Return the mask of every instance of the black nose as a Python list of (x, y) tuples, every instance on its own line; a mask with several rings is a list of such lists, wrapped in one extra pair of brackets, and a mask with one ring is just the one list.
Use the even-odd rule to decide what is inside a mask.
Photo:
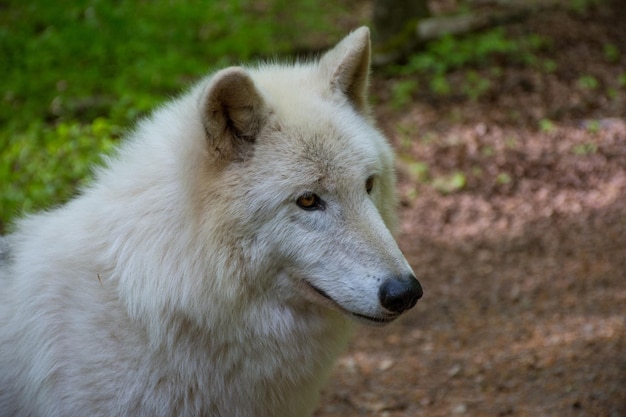
[(411, 308), (416, 304), (418, 299), (422, 297), (423, 293), (422, 287), (416, 278), (412, 275), (401, 277), (394, 277), (387, 280), (383, 283), (379, 290), (379, 297), (381, 305), (386, 309), (395, 313), (401, 313)]

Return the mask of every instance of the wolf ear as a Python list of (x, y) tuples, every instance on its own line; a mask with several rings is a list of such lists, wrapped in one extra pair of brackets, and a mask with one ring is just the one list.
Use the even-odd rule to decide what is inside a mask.
[(329, 76), (332, 90), (345, 95), (358, 111), (364, 113), (368, 112), (367, 97), (371, 49), (369, 28), (361, 27), (344, 38), (339, 44), (322, 56), (320, 63), (321, 70)]
[(209, 143), (213, 145), (220, 156), (225, 157), (253, 142), (265, 123), (269, 113), (266, 107), (265, 102), (250, 76), (242, 67), (231, 67), (218, 72), (213, 77), (205, 97), (204, 125)]

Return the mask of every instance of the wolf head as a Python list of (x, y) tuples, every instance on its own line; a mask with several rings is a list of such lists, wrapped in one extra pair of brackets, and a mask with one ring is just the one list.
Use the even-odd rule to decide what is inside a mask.
[(207, 170), (220, 179), (212, 182), (201, 191), (208, 206), (218, 204), (230, 236), (224, 239), (224, 245), (235, 245), (255, 271), (272, 271), (275, 282), (261, 285), (277, 285), (293, 290), (291, 298), (328, 306), (369, 323), (386, 323), (412, 307), (422, 295), (422, 289), (392, 236), (395, 204), (392, 150), (385, 139), (372, 125), (366, 98), (370, 57), (369, 30), (361, 27), (315, 62), (285, 66), (267, 65), (248, 69), (233, 67), (218, 72), (210, 80), (200, 97), (209, 162)]

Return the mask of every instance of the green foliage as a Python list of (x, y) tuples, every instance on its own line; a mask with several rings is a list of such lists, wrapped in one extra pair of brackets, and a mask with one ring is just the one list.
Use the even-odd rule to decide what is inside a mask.
[(429, 167), (426, 162), (418, 161), (411, 161), (408, 165), (409, 173), (413, 179), (419, 182), (427, 182), (429, 178)]
[(618, 62), (621, 56), (621, 53), (619, 49), (615, 44), (609, 43), (608, 44), (604, 44), (603, 47), (604, 56), (608, 63), (609, 63), (613, 64)]
[(541, 61), (539, 65), (541, 70), (546, 73), (554, 73), (557, 69), (558, 65), (557, 64), (554, 60), (550, 59), (545, 59)]
[(600, 3), (603, 0), (571, 0), (570, 5), (571, 9), (580, 14), (583, 15), (587, 12), (589, 8)]
[(442, 96), (446, 96), (452, 93), (452, 89), (451, 85), (448, 81), (445, 74), (434, 74), (431, 79), (430, 84), (429, 82), (430, 89), (434, 94)]
[(582, 75), (577, 81), (578, 85), (582, 88), (588, 90), (594, 90), (598, 88), (599, 86), (599, 81), (594, 77), (590, 75)]
[(471, 99), (475, 100), (482, 96), (490, 88), (491, 84), (489, 79), (481, 76), (477, 71), (468, 70), (465, 75), (465, 81), (462, 88), (462, 92)]
[(473, 34), (463, 38), (457, 38), (449, 35), (430, 43), (425, 51), (414, 55), (404, 69), (405, 72), (424, 72), (443, 73), (469, 66), (487, 66), (493, 58), (503, 57), (521, 62), (529, 62), (535, 60), (533, 52), (545, 45), (546, 41), (538, 35), (531, 35), (518, 39), (510, 39), (502, 28), (496, 28), (484, 32)]
[(486, 157), (493, 157), (495, 154), (495, 150), (493, 146), (491, 145), (486, 145), (482, 147), (481, 148), (481, 153)]
[(606, 93), (607, 97), (611, 100), (615, 100), (618, 96), (618, 93), (616, 89), (614, 88), (608, 87)]
[(465, 37), (455, 37), (450, 35), (429, 43), (424, 50), (412, 56), (405, 65), (395, 68), (395, 72), (401, 75), (426, 74), (430, 79), (429, 88), (432, 93), (444, 96), (451, 93), (451, 85), (446, 75), (453, 71), (463, 69), (467, 71), (462, 93), (473, 99), (478, 98), (488, 90), (490, 83), (488, 79), (480, 76), (473, 68), (496, 68), (498, 60), (505, 60), (526, 65), (532, 64), (537, 61), (535, 53), (548, 45), (547, 40), (537, 35), (532, 34), (519, 38), (509, 38), (501, 27), (483, 32), (469, 35)]
[(273, 57), (290, 53), (295, 48), (302, 48), (314, 32), (340, 36), (329, 18), (343, 12), (335, 2), (326, 2), (322, 8), (315, 0), (303, 0), (295, 7), (285, 0), (256, 1), (252, 0), (231, 0), (220, 2), (205, 2), (197, 0), (157, 0), (153, 1), (109, 0), (76, 0), (72, 2), (52, 2), (45, 0), (7, 0), (2, 3), (0, 17), (0, 147), (2, 165), (0, 169), (0, 233), (15, 214), (63, 202), (70, 196), (100, 151), (109, 147), (109, 142), (118, 138), (114, 126), (126, 126), (212, 69), (261, 57)]
[(460, 191), (466, 186), (466, 174), (461, 171), (457, 171), (449, 175), (434, 178), (432, 181), (433, 188), (443, 194), (449, 194)]
[(392, 89), (392, 98), (391, 103), (394, 108), (399, 109), (405, 106), (409, 102), (411, 98), (413, 93), (418, 89), (418, 82), (413, 79), (408, 79), (406, 80), (400, 80), (393, 84)]
[(596, 153), (598, 148), (596, 143), (587, 143), (579, 144), (573, 147), (572, 149), (572, 153), (579, 156), (583, 156), (587, 155), (594, 154)]
[(555, 123), (548, 119), (543, 118), (539, 122), (539, 127), (542, 132), (549, 133), (553, 132), (556, 128), (554, 124)]
[(590, 120), (586, 125), (587, 130), (589, 133), (596, 134), (600, 132), (601, 128), (602, 128), (601, 123), (599, 120)]
[(506, 185), (512, 182), (512, 178), (511, 175), (505, 172), (501, 172), (503, 173), (499, 173), (496, 178), (496, 183), (499, 185)]
[(2, 181), (2, 192), (0, 196), (0, 204), (2, 219), (7, 219), (25, 212), (41, 209), (53, 202), (66, 201), (79, 188), (88, 182), (94, 165), (101, 161), (102, 155), (110, 151), (120, 133), (120, 128), (110, 124), (107, 119), (98, 118), (90, 126), (77, 123), (61, 123), (54, 127), (32, 124), (28, 131), (17, 135), (9, 142), (7, 148), (2, 150), (2, 164), (0, 164), (0, 177)]
[[(0, 110), (0, 124), (15, 123), (15, 113), (41, 116), (49, 113), (50, 103), (59, 102), (64, 110), (76, 108), (75, 103), (86, 97), (95, 97), (106, 103), (101, 113), (106, 114), (122, 100), (124, 108), (114, 115), (125, 117), (130, 109), (147, 110), (211, 68), (248, 60), (258, 55), (271, 56), (287, 53), (293, 46), (292, 33), (328, 27), (313, 0), (303, 1), (296, 9), (285, 1), (277, 0), (260, 5), (251, 0), (234, 0), (223, 2), (208, 2), (182, 0), (132, 1), (79, 0), (63, 5), (43, 0), (22, 1), (11, 0), (0, 15), (0, 90), (5, 92), (4, 104)], [(69, 117), (84, 115), (64, 112), (60, 116)], [(288, 19), (280, 18), (287, 13), (298, 13)]]

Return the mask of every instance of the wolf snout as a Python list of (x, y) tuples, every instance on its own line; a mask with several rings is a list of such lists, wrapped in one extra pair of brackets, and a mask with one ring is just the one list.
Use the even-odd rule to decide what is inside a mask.
[(417, 279), (412, 274), (407, 276), (395, 277), (386, 280), (381, 286), (379, 290), (379, 297), (381, 305), (386, 309), (394, 313), (400, 314), (416, 305), (418, 299), (422, 297), (423, 293), (421, 285)]

